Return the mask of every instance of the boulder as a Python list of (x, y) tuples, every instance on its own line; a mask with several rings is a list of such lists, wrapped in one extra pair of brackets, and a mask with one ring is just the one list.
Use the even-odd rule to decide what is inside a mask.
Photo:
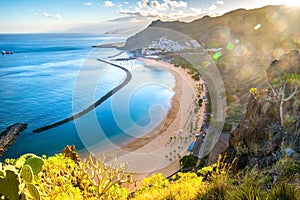
[(3, 156), (3, 155), (8, 149), (15, 141), (22, 132), (27, 128), (28, 124), (24, 123), (16, 123), (12, 125), (7, 127), (4, 131), (1, 132), (0, 137), (0, 157)]
[(70, 145), (72, 146), (67, 145), (63, 150), (62, 152), (65, 157), (72, 159), (75, 163), (79, 163), (81, 160), (78, 154), (74, 145)]

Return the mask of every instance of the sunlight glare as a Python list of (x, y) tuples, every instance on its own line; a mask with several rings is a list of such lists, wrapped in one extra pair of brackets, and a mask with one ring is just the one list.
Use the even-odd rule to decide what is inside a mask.
[(290, 6), (295, 6), (300, 7), (300, 0), (285, 0), (284, 3), (285, 5)]
[(260, 6), (267, 5), (284, 5), (290, 7), (300, 7), (300, 0), (255, 0)]

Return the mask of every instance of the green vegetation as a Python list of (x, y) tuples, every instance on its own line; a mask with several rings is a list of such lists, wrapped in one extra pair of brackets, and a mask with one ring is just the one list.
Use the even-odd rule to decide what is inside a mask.
[(185, 200), (192, 199), (208, 200), (212, 199), (239, 200), (280, 199), (297, 199), (299, 192), (299, 184), (296, 180), (292, 183), (288, 184), (286, 179), (279, 178), (275, 183), (271, 176), (271, 172), (275, 170), (275, 168), (260, 170), (260, 171), (255, 168), (252, 170), (246, 170), (241, 172), (236, 176), (230, 173), (231, 165), (223, 163), (220, 158), (214, 165), (205, 167), (195, 172), (181, 173), (176, 174), (169, 180), (165, 179), (161, 174), (156, 174), (149, 178), (144, 179), (141, 188), (134, 193), (132, 199), (181, 199)]
[[(44, 164), (43, 159), (32, 154), (26, 154), (22, 156), (17, 160), (16, 159), (15, 165), (0, 165), (0, 197), (3, 196), (9, 199), (24, 199), (27, 197), (35, 199), (40, 199), (40, 193), (36, 185), (35, 186), (36, 180), (36, 175), (41, 172), (42, 168)], [(9, 161), (12, 162), (12, 160)]]
[(188, 168), (193, 167), (197, 164), (196, 163), (194, 156), (190, 155), (187, 155), (180, 159), (180, 161), (179, 161), (181, 166), (183, 167), (181, 168)]
[(82, 161), (78, 163), (60, 154), (48, 158), (44, 157), (42, 158), (38, 157), (33, 154), (26, 154), (15, 160), (11, 159), (6, 160), (6, 163), (0, 163), (0, 199), (16, 200), (19, 199), (89, 199), (127, 199), (128, 193), (128, 189), (119, 187), (124, 183), (129, 183), (133, 182), (132, 173), (127, 174), (124, 171), (127, 166), (114, 161), (108, 165), (104, 165), (103, 160), (97, 161), (91, 157), (87, 160)]
[(151, 199), (155, 200), (162, 199), (183, 199), (181, 200), (190, 199), (196, 199), (200, 191), (204, 189), (203, 187), (202, 177), (198, 177), (195, 173), (178, 173), (176, 177), (175, 175), (171, 181), (166, 179), (160, 174), (156, 174), (149, 178), (145, 178), (142, 182), (141, 188), (134, 193), (134, 197), (131, 199), (142, 200), (146, 200)]
[[(132, 173), (128, 174), (124, 172), (127, 166), (113, 161), (108, 165), (104, 165), (104, 159), (96, 160), (90, 156), (87, 160), (76, 162), (60, 154), (46, 158), (46, 157), (41, 158), (32, 154), (26, 154), (17, 159), (10, 159), (0, 165), (0, 191), (1, 199), (84, 199), (134, 199), (138, 200), (149, 199), (161, 199), (196, 200), (201, 199), (205, 200), (214, 199), (240, 199), (252, 200), (259, 199), (287, 199), (292, 200), (297, 199), (299, 195), (300, 170), (300, 163), (292, 158), (285, 156), (273, 167), (259, 170), (255, 168), (251, 170), (245, 170), (236, 175), (231, 174), (232, 164), (224, 163), (221, 158), (213, 165), (204, 167), (193, 172), (182, 173), (178, 173), (167, 180), (162, 174), (155, 174), (150, 177), (143, 180), (139, 189), (130, 194), (126, 188), (121, 186), (125, 183), (133, 183)], [(196, 164), (193, 157), (191, 161), (191, 156), (187, 156), (180, 160), (184, 166), (193, 166)]]
[(190, 70), (189, 71), (188, 73), (192, 75), (191, 76), (194, 80), (199, 81), (201, 76), (201, 75), (193, 65), (180, 56), (178, 55), (173, 55), (172, 57), (171, 64), (174, 64), (175, 67), (180, 67), (186, 69)]
[(231, 124), (227, 122), (225, 122), (223, 127), (222, 132), (230, 132), (232, 129), (232, 124)]
[(234, 189), (228, 192), (227, 198), (229, 199), (238, 200), (255, 200), (266, 199), (266, 194), (262, 189), (258, 187), (257, 182), (251, 179), (247, 179), (246, 181), (237, 187), (234, 187)]
[(300, 160), (295, 160), (291, 158), (286, 155), (284, 155), (273, 167), (277, 172), (279, 179), (282, 179), (282, 181), (287, 181), (294, 177), (296, 175), (300, 176)]
[(275, 78), (270, 82), (272, 83), (268, 83), (269, 86), (272, 90), (274, 95), (280, 103), (280, 115), (281, 125), (284, 126), (284, 118), (283, 107), (284, 103), (290, 100), (296, 96), (296, 94), (300, 92), (300, 75), (295, 73), (284, 73)]
[(201, 107), (203, 102), (203, 99), (201, 98), (198, 100), (198, 104), (200, 108)]
[(172, 59), (171, 63), (174, 64), (175, 67), (181, 67), (183, 68), (195, 70), (191, 64), (187, 61), (178, 55), (174, 55)]
[(269, 200), (287, 199), (290, 200), (297, 200), (298, 198), (296, 188), (286, 183), (280, 183), (273, 188), (268, 197)]

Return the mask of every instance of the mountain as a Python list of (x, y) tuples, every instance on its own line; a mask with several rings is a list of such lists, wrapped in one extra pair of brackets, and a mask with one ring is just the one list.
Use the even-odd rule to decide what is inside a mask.
[(92, 33), (111, 34), (117, 34), (130, 35), (143, 29), (150, 23), (150, 21), (140, 20), (136, 20), (135, 18), (129, 17), (122, 17), (124, 18), (119, 18), (102, 22), (100, 23), (87, 24), (83, 24), (79, 26), (71, 28), (66, 32), (75, 33)]
[[(219, 49), (222, 56), (214, 61), (222, 75), (226, 87), (227, 105), (227, 119), (231, 122), (239, 122), (241, 118), (245, 113), (245, 109), (248, 102), (249, 93), (249, 89), (253, 87), (260, 89), (266, 87), (266, 70), (274, 60), (279, 59), (282, 55), (287, 53), (291, 50), (300, 50), (300, 8), (294, 8), (282, 6), (267, 6), (265, 7), (251, 10), (239, 9), (217, 17), (212, 17), (206, 16), (189, 23), (176, 21), (172, 22), (153, 21), (146, 29), (127, 39), (124, 49), (130, 50), (150, 37), (151, 37), (151, 28), (161, 28), (174, 30), (180, 32), (189, 37), (196, 40), (206, 49)], [(212, 57), (215, 52), (208, 52)]]
[[(235, 128), (230, 134), (229, 145), (224, 154), (229, 155), (229, 161), (238, 158), (233, 169), (237, 171), (247, 166), (253, 167), (257, 166), (261, 167), (270, 166), (280, 159), (287, 149), (297, 155), (300, 151), (300, 117), (300, 97), (299, 93), (292, 100), (285, 102), (282, 108), (285, 116), (285, 124), (281, 124), (280, 113), (280, 102), (274, 98), (271, 89), (267, 83), (277, 78), (280, 74), (293, 72), (300, 75), (300, 7), (270, 6), (250, 10), (240, 9), (227, 13), (222, 16), (214, 17), (205, 16), (190, 23), (178, 22), (163, 22), (159, 20), (152, 22), (146, 29), (127, 39), (124, 49), (131, 50), (146, 40), (150, 44), (152, 35), (159, 36), (158, 30), (162, 27), (161, 36), (168, 29), (177, 31), (197, 41), (212, 58), (216, 52), (208, 49), (217, 49), (219, 56), (213, 59), (220, 72), (225, 85), (227, 101), (226, 121), (233, 123)], [(256, 88), (259, 96), (254, 96), (249, 93), (251, 88)]]

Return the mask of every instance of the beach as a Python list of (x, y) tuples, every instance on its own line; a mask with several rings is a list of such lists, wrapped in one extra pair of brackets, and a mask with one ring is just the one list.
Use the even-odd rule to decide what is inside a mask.
[[(187, 150), (191, 142), (195, 140), (195, 134), (200, 132), (203, 120), (204, 106), (200, 107), (198, 111), (195, 113), (196, 100), (199, 93), (199, 84), (203, 84), (203, 80), (195, 81), (187, 71), (187, 70), (162, 61), (157, 61), (152, 59), (138, 58), (138, 60), (142, 61), (146, 67), (159, 68), (168, 71), (174, 75), (176, 84), (173, 89), (174, 93), (172, 100), (172, 106), (167, 115), (165, 120), (154, 129), (141, 138), (138, 138), (118, 149), (111, 150), (104, 153), (105, 156), (108, 161), (114, 158), (123, 163), (128, 163), (128, 171), (134, 171), (137, 182), (137, 186), (143, 178), (151, 176), (154, 173), (162, 173), (166, 178), (180, 169), (179, 160), (182, 156), (189, 154)], [(103, 152), (98, 154), (93, 156), (101, 156)]]

